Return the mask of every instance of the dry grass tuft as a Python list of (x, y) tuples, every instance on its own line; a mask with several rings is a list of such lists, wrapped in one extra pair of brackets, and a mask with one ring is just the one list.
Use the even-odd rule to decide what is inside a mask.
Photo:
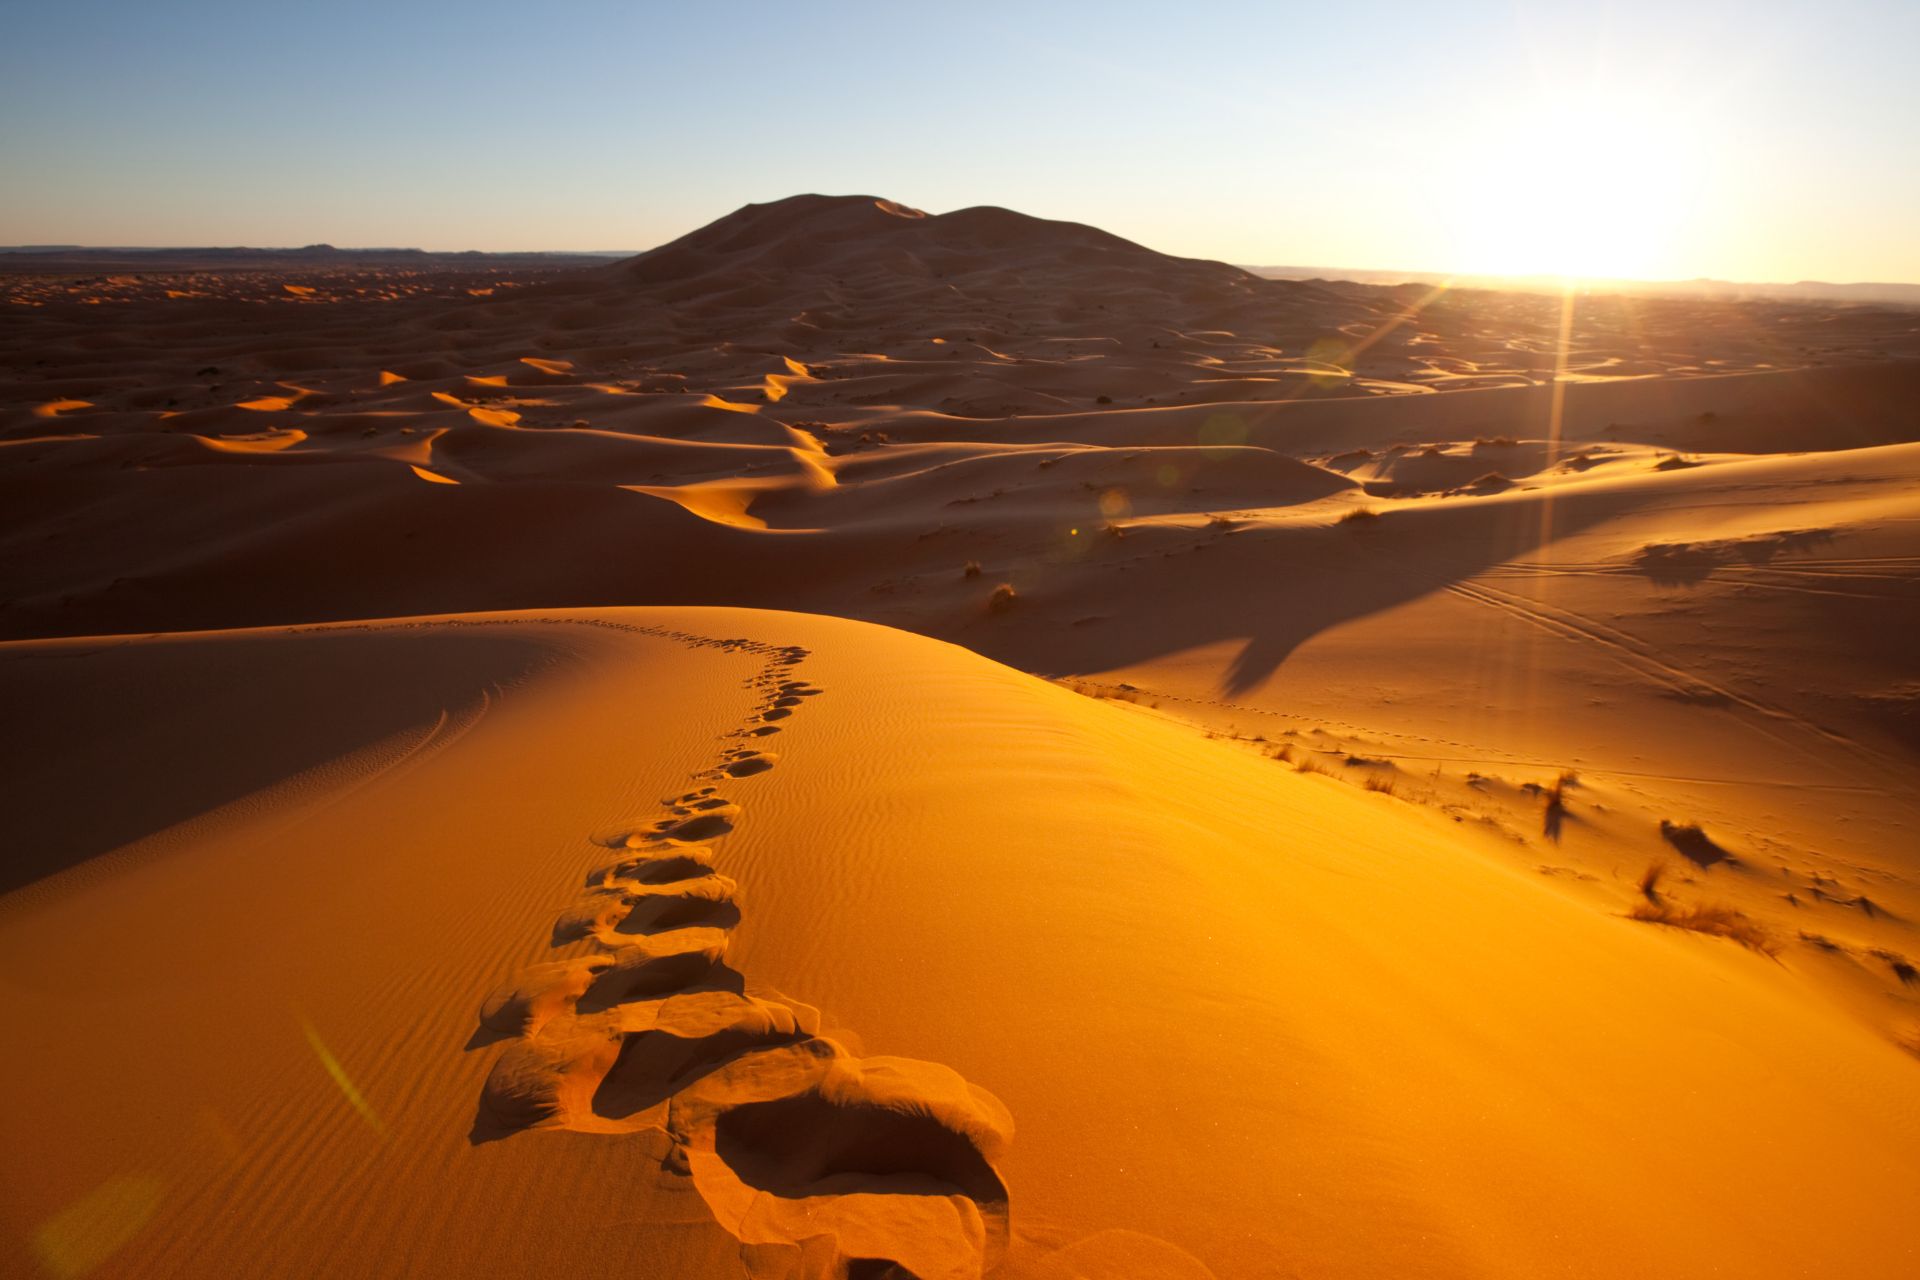
[(1338, 523), (1345, 524), (1377, 520), (1381, 518), (1379, 512), (1370, 508), (1354, 508), (1342, 516)]
[(1363, 780), (1362, 785), (1365, 790), (1390, 796), (1397, 797), (1394, 781), (1390, 778), (1378, 775), (1371, 775)]
[(1730, 939), (1769, 957), (1777, 954), (1777, 944), (1762, 928), (1739, 911), (1724, 906), (1704, 905), (1683, 907), (1665, 902), (1649, 902), (1636, 907), (1631, 913), (1632, 919)]
[(1010, 583), (1001, 583), (994, 588), (987, 601), (987, 612), (994, 614), (1004, 613), (1013, 608), (1018, 599), (1018, 593)]
[(982, 573), (982, 567), (977, 560), (968, 560), (963, 567), (963, 579), (974, 579), (980, 577)]

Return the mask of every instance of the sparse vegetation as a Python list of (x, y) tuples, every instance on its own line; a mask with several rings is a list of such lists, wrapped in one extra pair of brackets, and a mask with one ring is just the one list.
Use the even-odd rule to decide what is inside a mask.
[(1389, 777), (1375, 774), (1369, 776), (1363, 780), (1362, 785), (1364, 789), (1370, 792), (1380, 793), (1393, 797), (1397, 795), (1394, 781)]
[(1348, 524), (1359, 522), (1380, 520), (1379, 512), (1371, 508), (1352, 508), (1340, 518), (1339, 523)]
[(1000, 583), (994, 587), (987, 601), (988, 612), (995, 614), (1003, 613), (1013, 608), (1018, 598), (1018, 593), (1010, 583)]
[(982, 573), (982, 567), (977, 560), (968, 560), (963, 567), (963, 579), (974, 579), (980, 577)]
[(1718, 905), (1681, 906), (1662, 901), (1651, 901), (1635, 907), (1631, 914), (1632, 919), (1729, 939), (1770, 957), (1777, 953), (1777, 945), (1761, 927), (1738, 910)]

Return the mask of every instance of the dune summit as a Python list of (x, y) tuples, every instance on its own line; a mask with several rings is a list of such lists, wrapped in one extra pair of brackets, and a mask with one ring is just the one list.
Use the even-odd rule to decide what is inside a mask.
[(932, 215), (886, 199), (813, 195), (751, 206), (623, 262), (417, 277), (406, 267), (194, 263), (134, 276), (0, 276), (8, 362), (0, 396), (0, 786), (10, 839), (0, 909), (11, 1054), (0, 1213), (9, 1275), (626, 1274), (709, 1277), (1912, 1275), (1920, 1068), (1920, 700), (1910, 644), (1920, 606), (1920, 312), (1814, 301), (1565, 297), (1263, 278), (1000, 208)]

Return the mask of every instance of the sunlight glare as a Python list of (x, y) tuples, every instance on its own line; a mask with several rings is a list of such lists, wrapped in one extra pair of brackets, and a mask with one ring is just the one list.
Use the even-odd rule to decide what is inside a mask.
[(1638, 85), (1549, 91), (1488, 121), (1481, 136), (1503, 139), (1483, 160), (1456, 166), (1455, 186), (1446, 201), (1453, 211), (1459, 270), (1467, 273), (1582, 278), (1655, 278), (1674, 271), (1674, 258), (1700, 187), (1704, 167), (1686, 109)]

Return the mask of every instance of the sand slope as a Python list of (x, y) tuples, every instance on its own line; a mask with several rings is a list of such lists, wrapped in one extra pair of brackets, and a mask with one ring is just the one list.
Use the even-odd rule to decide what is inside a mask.
[[(837, 1258), (896, 1257), (921, 1275), (1081, 1275), (1799, 1273), (1902, 1275), (1914, 1265), (1904, 1206), (1920, 1135), (1909, 1057), (1837, 1013), (1781, 987), (1770, 961), (1717, 940), (1650, 929), (1480, 856), (1445, 819), (1195, 734), (1137, 707), (1083, 697), (940, 643), (858, 623), (732, 610), (625, 610), (88, 642), (16, 642), (0, 653), (7, 696), (25, 705), (73, 705), (96, 680), (243, 662), (262, 701), (224, 715), (238, 738), (295, 686), (323, 685), (367, 744), (341, 762), (8, 895), (1, 924), (9, 1021), (36, 1026), (40, 1049), (9, 1060), (7, 1133), (9, 1234), (48, 1260), (96, 1262), (101, 1275), (540, 1272), (614, 1266), (644, 1274), (830, 1274)], [(29, 813), (85, 809), (101, 762), (75, 760), (17, 799)], [(210, 794), (238, 762), (164, 754), (143, 768)], [(140, 718), (164, 724), (193, 685), (150, 681)], [(392, 702), (436, 669), (446, 718)], [(583, 994), (520, 1000), (509, 993), (568, 990), (553, 973), (585, 974)]]

